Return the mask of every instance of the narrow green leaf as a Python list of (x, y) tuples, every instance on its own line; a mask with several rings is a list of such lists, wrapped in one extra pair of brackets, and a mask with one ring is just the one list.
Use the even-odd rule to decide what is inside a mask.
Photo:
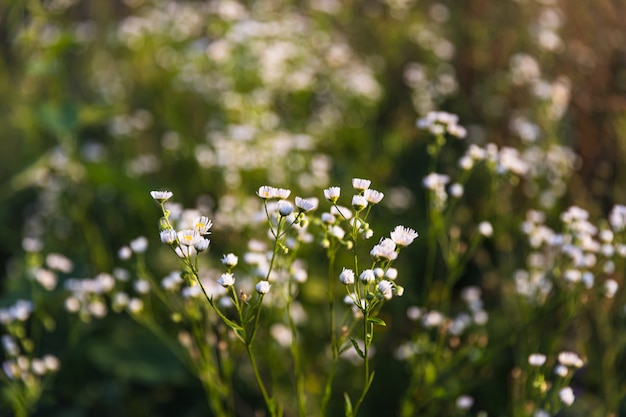
[(368, 322), (385, 327), (386, 325), (386, 323), (381, 319), (377, 317), (369, 317), (367, 320)]
[(345, 416), (348, 417), (353, 417), (354, 414), (353, 409), (350, 398), (349, 397), (347, 393), (344, 393), (345, 407)]
[(354, 338), (350, 338), (350, 340), (353, 346), (361, 358), (365, 359), (365, 355), (364, 353), (359, 346), (357, 342)]

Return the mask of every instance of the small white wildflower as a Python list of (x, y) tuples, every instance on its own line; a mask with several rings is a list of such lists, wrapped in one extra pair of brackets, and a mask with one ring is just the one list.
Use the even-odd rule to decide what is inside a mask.
[(370, 283), (374, 282), (376, 278), (372, 269), (366, 269), (364, 270), (363, 270), (359, 277), (360, 280), (365, 283)]
[(131, 258), (132, 254), (132, 252), (131, 248), (127, 246), (124, 246), (118, 250), (118, 255), (119, 259), (123, 260), (127, 260)]
[(393, 296), (393, 285), (390, 281), (384, 280), (383, 280), (378, 283), (378, 289), (384, 298), (388, 300), (392, 298)]
[(149, 281), (141, 279), (134, 282), (134, 287), (136, 292), (140, 294), (146, 294), (150, 292), (150, 285)]
[(349, 285), (354, 284), (355, 280), (355, 275), (353, 270), (345, 268), (343, 268), (343, 269), (339, 276), (340, 281), (345, 285)]
[(361, 211), (367, 207), (368, 203), (367, 199), (363, 196), (361, 195), (354, 195), (352, 199), (352, 206), (357, 212)]
[(286, 217), (290, 215), (294, 210), (294, 207), (291, 202), (290, 202), (286, 200), (279, 200), (277, 204), (278, 211), (279, 213), (282, 217)]
[(197, 231), (200, 235), (205, 235), (210, 233), (209, 230), (212, 226), (212, 221), (205, 216), (197, 216), (199, 217), (195, 217), (192, 223), (193, 225), (193, 229)]
[(422, 317), (422, 311), (419, 307), (415, 306), (410, 306), (409, 308), (408, 306), (406, 313), (408, 318), (411, 320), (415, 321)]
[(257, 194), (258, 196), (263, 199), (270, 199), (275, 198), (277, 194), (277, 190), (275, 187), (267, 186), (262, 186), (258, 189)]
[(147, 250), (148, 246), (148, 240), (145, 236), (141, 236), (131, 241), (129, 245), (133, 252), (138, 253), (143, 253)]
[(364, 191), (368, 189), (371, 183), (371, 181), (366, 179), (357, 178), (353, 178), (352, 181), (353, 188), (358, 191)]
[(604, 293), (607, 298), (613, 298), (619, 287), (619, 285), (616, 280), (611, 279), (607, 279), (604, 284)]
[(532, 366), (539, 367), (544, 365), (546, 361), (546, 356), (542, 354), (538, 353), (534, 353), (528, 356), (528, 363)]
[(182, 230), (177, 233), (178, 240), (181, 245), (192, 246), (196, 244), (201, 238), (201, 235), (195, 230), (190, 229), (186, 230)]
[(569, 373), (569, 371), (567, 367), (563, 365), (559, 364), (554, 368), (554, 373), (559, 376), (563, 378), (567, 377)]
[(464, 190), (464, 189), (462, 185), (458, 183), (453, 183), (455, 184), (450, 185), (449, 190), (450, 195), (451, 195), (456, 198), (460, 198), (463, 196)]
[(151, 191), (150, 194), (153, 199), (161, 204), (170, 199), (173, 195), (173, 193), (169, 191)]
[(537, 409), (539, 410), (535, 410), (533, 414), (533, 417), (551, 417), (550, 413), (542, 409)]
[(201, 252), (207, 250), (210, 244), (210, 240), (205, 238), (201, 238), (194, 244), (194, 248), (195, 248), (197, 252)]
[(384, 194), (382, 192), (372, 189), (367, 188), (364, 192), (363, 195), (370, 204), (378, 204), (384, 198)]
[(395, 260), (399, 254), (396, 251), (396, 243), (391, 239), (387, 238), (383, 238), (378, 244), (374, 246), (370, 252), (370, 255), (378, 259), (383, 258), (389, 260)]
[(73, 313), (75, 313), (79, 311), (81, 306), (80, 302), (77, 298), (73, 297), (70, 297), (65, 300), (65, 308), (68, 312)]
[(577, 368), (581, 368), (584, 364), (583, 360), (575, 353), (570, 351), (564, 351), (559, 353), (558, 358), (559, 363), (565, 366)]
[(391, 267), (387, 269), (387, 270), (385, 273), (385, 277), (388, 279), (393, 281), (396, 280), (396, 279), (398, 275), (398, 270), (395, 268)]
[(563, 403), (567, 406), (571, 406), (574, 402), (575, 400), (575, 396), (573, 391), (571, 387), (565, 387), (560, 390), (559, 391), (559, 397)]
[(391, 239), (396, 245), (401, 247), (405, 247), (409, 245), (419, 236), (417, 232), (413, 229), (398, 225), (394, 229), (390, 234)]
[(333, 224), (336, 222), (336, 218), (333, 214), (325, 212), (326, 213), (322, 213), (321, 218), (322, 222), (326, 223), (327, 224)]
[(340, 196), (340, 191), (341, 191), (340, 187), (330, 187), (326, 189), (325, 189), (323, 193), (324, 193), (324, 197), (329, 201), (333, 203), (336, 203)]
[(50, 291), (54, 290), (57, 284), (57, 278), (56, 274), (49, 270), (44, 268), (38, 268), (35, 273), (35, 277), (36, 281), (43, 286), (46, 290)]
[(167, 230), (162, 230), (160, 233), (160, 238), (162, 242), (169, 245), (175, 243), (177, 238), (177, 234), (175, 230), (173, 229), (165, 229)]
[(484, 221), (482, 221), (478, 226), (478, 230), (481, 235), (485, 237), (491, 237), (493, 234), (493, 227), (490, 222)]
[(103, 318), (107, 313), (107, 307), (105, 303), (100, 300), (95, 300), (91, 302), (87, 305), (87, 307), (88, 311), (94, 316), (98, 318)]
[(49, 371), (53, 372), (57, 371), (60, 367), (60, 363), (59, 359), (55, 356), (50, 354), (45, 354), (42, 359), (45, 365), (48, 370)]
[(460, 395), (456, 400), (456, 407), (461, 410), (467, 410), (469, 409), (473, 406), (474, 402), (474, 398), (468, 395)]
[(291, 190), (288, 189), (278, 188), (276, 189), (275, 190), (275, 197), (283, 200), (288, 198), (291, 193)]
[(373, 271), (376, 277), (377, 278), (381, 278), (385, 275), (385, 271), (382, 268), (378, 267), (373, 270)]
[(258, 282), (255, 287), (257, 292), (262, 295), (267, 294), (269, 291), (271, 286), (269, 282), (265, 280)]
[(128, 303), (127, 307), (128, 311), (129, 311), (134, 314), (139, 314), (143, 309), (144, 308), (144, 304), (142, 300), (137, 298), (131, 298)]
[(315, 210), (318, 206), (320, 201), (316, 198), (309, 198), (305, 199), (300, 197), (296, 197), (295, 200), (295, 204), (298, 209), (303, 212), (307, 212)]
[(233, 274), (231, 273), (223, 273), (217, 281), (218, 284), (225, 288), (227, 288), (231, 286), (235, 283), (235, 279)]
[(46, 256), (46, 265), (51, 269), (59, 272), (66, 273), (71, 272), (73, 268), (73, 264), (71, 260), (63, 255), (58, 253), (51, 253)]
[(238, 257), (232, 253), (231, 253), (224, 255), (221, 262), (225, 265), (229, 267), (233, 267), (237, 265), (238, 261)]

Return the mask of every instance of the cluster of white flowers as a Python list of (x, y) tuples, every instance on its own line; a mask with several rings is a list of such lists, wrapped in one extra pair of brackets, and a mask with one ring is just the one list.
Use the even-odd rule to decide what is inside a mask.
[(59, 367), (59, 361), (55, 356), (47, 354), (40, 358), (32, 357), (33, 341), (27, 338), (24, 326), (34, 312), (34, 306), (31, 300), (19, 299), (9, 306), (0, 309), (0, 324), (8, 333), (0, 335), (0, 341), (5, 360), (2, 363), (2, 371), (9, 380), (20, 380), (30, 387), (38, 383), (40, 378), (48, 373), (57, 371)]
[[(558, 389), (558, 396), (564, 406), (569, 406), (573, 404), (575, 400), (575, 396), (571, 387), (567, 386), (563, 386), (563, 382), (567, 383), (572, 376), (572, 371), (580, 368), (584, 366), (585, 362), (577, 353), (570, 351), (561, 351), (557, 357), (557, 362), (553, 370), (554, 375), (562, 380), (558, 385), (562, 387)], [(546, 355), (539, 353), (531, 353), (528, 358), (528, 363), (531, 367), (538, 368), (542, 368), (546, 363), (547, 359)], [(542, 379), (542, 383), (538, 385), (543, 395), (549, 388), (551, 384)], [(549, 416), (550, 414), (540, 407), (534, 412), (533, 416)]]
[(426, 117), (418, 119), (417, 123), (417, 127), (421, 129), (425, 129), (436, 135), (444, 135), (446, 133), (459, 139), (463, 139), (466, 137), (467, 133), (466, 129), (462, 126), (458, 124), (459, 119), (457, 115), (451, 113), (440, 111), (431, 111), (427, 113)]
[[(535, 210), (528, 211), (521, 230), (527, 235), (530, 252), (526, 258), (526, 269), (520, 269), (514, 273), (517, 293), (535, 303), (544, 303), (554, 284), (553, 279), (557, 279), (556, 283), (566, 288), (581, 285), (587, 289), (598, 288), (599, 292), (608, 298), (613, 298), (619, 286), (611, 276), (615, 269), (616, 257), (626, 258), (626, 243), (621, 235), (621, 225), (619, 221), (619, 206), (613, 209), (609, 218), (609, 223), (613, 229), (599, 228), (589, 221), (589, 213), (580, 207), (572, 206), (561, 214), (563, 229), (560, 234), (545, 224), (545, 216), (542, 212)], [(601, 277), (603, 284), (598, 287), (596, 280)]]

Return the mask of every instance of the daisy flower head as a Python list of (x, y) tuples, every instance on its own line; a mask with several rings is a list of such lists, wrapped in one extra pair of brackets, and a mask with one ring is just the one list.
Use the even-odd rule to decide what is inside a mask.
[(205, 238), (202, 238), (202, 237), (194, 244), (194, 248), (195, 248), (197, 252), (201, 252), (207, 250), (210, 244), (210, 240)]
[(352, 199), (352, 206), (358, 213), (367, 207), (368, 203), (367, 199), (364, 196), (360, 195), (354, 195)]
[(258, 189), (257, 194), (260, 198), (265, 199), (271, 199), (276, 197), (277, 195), (277, 188), (265, 185), (266, 186), (262, 186)]
[(262, 280), (256, 284), (256, 290), (259, 294), (263, 295), (268, 293), (271, 287), (271, 285), (268, 281), (264, 280)]
[(373, 270), (371, 269), (364, 269), (358, 278), (364, 283), (371, 283), (375, 281), (376, 277)]
[(227, 288), (231, 286), (235, 283), (235, 279), (233, 274), (231, 273), (223, 273), (217, 281), (218, 284), (225, 288)]
[(174, 195), (171, 191), (151, 191), (150, 194), (153, 199), (161, 204), (162, 204), (168, 200)]
[(162, 230), (160, 233), (160, 238), (163, 243), (170, 245), (175, 243), (177, 238), (177, 232), (173, 229), (165, 229), (167, 230)]
[(355, 280), (355, 274), (353, 270), (345, 268), (343, 268), (343, 269), (339, 276), (340, 281), (345, 285), (349, 285), (354, 284)]
[(286, 199), (290, 196), (291, 192), (292, 191), (288, 189), (279, 188), (275, 189), (275, 196), (280, 199)]
[(182, 230), (177, 233), (178, 240), (181, 245), (190, 246), (194, 246), (201, 238), (201, 237), (197, 230), (188, 229), (186, 230)]
[(380, 293), (383, 297), (384, 299), (389, 300), (393, 297), (393, 285), (390, 281), (384, 280), (383, 280), (378, 283), (378, 289)]
[(237, 265), (238, 261), (238, 257), (232, 253), (231, 253), (224, 255), (221, 262), (225, 265), (229, 267), (233, 267)]
[(307, 212), (315, 210), (318, 206), (319, 205), (319, 201), (318, 199), (313, 197), (311, 198), (306, 198), (296, 197), (295, 200), (295, 204), (298, 209), (303, 212)]
[(563, 403), (567, 406), (569, 406), (573, 404), (575, 400), (575, 396), (573, 391), (571, 387), (563, 387), (559, 392), (559, 397)]
[(332, 203), (336, 203), (340, 196), (341, 191), (340, 187), (333, 186), (328, 188), (324, 190), (324, 197), (329, 201)]
[(290, 202), (286, 200), (279, 200), (277, 204), (277, 208), (280, 215), (283, 217), (289, 216), (294, 210), (294, 207), (291, 202)]
[(401, 247), (405, 247), (411, 244), (419, 235), (415, 230), (399, 225), (394, 228), (394, 230), (390, 234), (391, 239), (396, 245)]
[(543, 366), (545, 364), (546, 360), (546, 356), (542, 354), (538, 353), (534, 353), (529, 356), (528, 361), (529, 365), (537, 367)]
[(210, 234), (209, 230), (212, 226), (212, 221), (205, 216), (199, 216), (195, 217), (192, 224), (193, 224), (193, 229), (197, 231), (198, 231), (199, 234), (204, 235)]
[(387, 238), (383, 238), (378, 244), (374, 246), (369, 254), (375, 258), (379, 259), (383, 258), (389, 260), (393, 260), (397, 259), (396, 244), (392, 239)]
[(357, 178), (353, 178), (352, 181), (353, 188), (358, 191), (364, 191), (368, 189), (371, 183), (371, 181), (366, 179)]
[(363, 194), (366, 200), (371, 204), (377, 204), (384, 198), (384, 194), (382, 192), (372, 189), (369, 189), (369, 188), (365, 190)]

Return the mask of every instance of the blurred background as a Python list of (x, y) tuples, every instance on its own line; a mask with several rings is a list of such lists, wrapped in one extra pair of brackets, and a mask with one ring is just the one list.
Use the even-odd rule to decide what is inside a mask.
[[(33, 299), (54, 321), (37, 339), (40, 351), (57, 353), (62, 365), (44, 392), (35, 416), (209, 416), (201, 385), (160, 340), (125, 314), (109, 314), (103, 319), (82, 319), (65, 313), (63, 281), (114, 272), (122, 263), (118, 250), (140, 236), (148, 237), (147, 265), (161, 279), (176, 266), (158, 242), (158, 209), (148, 192), (155, 189), (173, 190), (177, 203), (196, 208), (213, 220), (212, 263), (254, 237), (259, 200), (254, 193), (262, 185), (290, 188), (298, 195), (322, 197), (321, 190), (333, 184), (349, 188), (351, 177), (366, 178), (387, 197), (372, 215), (378, 237), (401, 223), (426, 236), (429, 228), (422, 179), (434, 168), (426, 150), (433, 137), (416, 127), (416, 120), (436, 109), (454, 113), (468, 132), (466, 139), (450, 141), (434, 165), (437, 171), (455, 175), (458, 161), (470, 144), (517, 148), (536, 173), (494, 197), (487, 194), (479, 177), (466, 185), (465, 208), (458, 221), (476, 222), (490, 215), (514, 231), (494, 239), (468, 267), (458, 286), (482, 285), (494, 328), (507, 327), (500, 304), (498, 280), (511, 271), (504, 263), (521, 257), (514, 242), (526, 209), (540, 208), (552, 219), (572, 203), (586, 208), (594, 216), (606, 216), (614, 203), (626, 203), (624, 156), (626, 151), (626, 3), (621, 0), (574, 2), (555, 0), (470, 0), (461, 2), (421, 0), (199, 1), (115, 0), (98, 2), (75, 0), (11, 0), (0, 3), (0, 261), (1, 265), (0, 302), (6, 306), (21, 298)], [(418, 239), (397, 262), (407, 294), (384, 308), (389, 328), (381, 333), (376, 357), (377, 377), (362, 414), (366, 416), (395, 415), (410, 372), (393, 357), (393, 349), (413, 330), (405, 315), (407, 306), (424, 300), (420, 278), (424, 268), (426, 239)], [(490, 415), (506, 415), (511, 396), (505, 383), (513, 359), (506, 348), (493, 355), (469, 389), (477, 401), (473, 410), (485, 410)], [(34, 292), (27, 278), (29, 267), (43, 263), (45, 253), (60, 253), (73, 260), (72, 272), (61, 273), (55, 291)], [(587, 387), (595, 394), (572, 415), (608, 414), (591, 368)], [(623, 353), (616, 355), (615, 369), (624, 369)], [(35, 251), (24, 240), (41, 245)]]

